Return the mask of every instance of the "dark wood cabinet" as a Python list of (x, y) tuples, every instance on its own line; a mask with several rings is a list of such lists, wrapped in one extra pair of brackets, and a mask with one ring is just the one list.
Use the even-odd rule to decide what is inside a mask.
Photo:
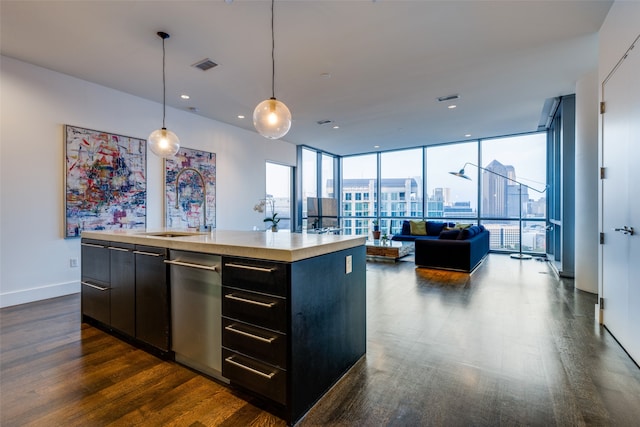
[(110, 326), (115, 329), (129, 336), (135, 336), (136, 329), (135, 320), (136, 316), (135, 307), (136, 278), (135, 273), (135, 258), (133, 253), (134, 245), (130, 244), (110, 242), (108, 247), (110, 254), (110, 291), (111, 295), (110, 306)]
[(167, 249), (122, 243), (88, 239), (82, 239), (81, 246), (82, 250), (81, 296), (83, 321), (88, 321), (108, 330), (117, 332), (150, 350), (159, 349), (159, 355), (167, 355), (170, 351), (170, 305), (168, 271), (165, 262)]
[(165, 352), (170, 350), (170, 309), (168, 271), (165, 261), (168, 249), (137, 245), (134, 252), (135, 256), (135, 285), (136, 338)]
[[(255, 259), (243, 248), (248, 257), (224, 255), (219, 268), (220, 256), (204, 253), (82, 238), (82, 318), (162, 357), (169, 357), (203, 372), (219, 372), (230, 384), (265, 400), (270, 408), (290, 424), (294, 424), (366, 353), (366, 290), (365, 249), (363, 245), (289, 262)], [(217, 284), (192, 271), (191, 259), (182, 259), (186, 253), (197, 257), (216, 257), (215, 278), (221, 269), (222, 288), (212, 305), (198, 312), (199, 299), (185, 283)], [(192, 347), (200, 350), (205, 339), (212, 364), (206, 368), (189, 353)], [(171, 313), (184, 313), (185, 327), (180, 325), (180, 316)], [(171, 286), (180, 286), (180, 292), (170, 293)], [(178, 351), (178, 343), (184, 350)]]
[(222, 311), (223, 320), (222, 343), (223, 347), (222, 370), (223, 376), (235, 384), (260, 394), (282, 405), (286, 405), (287, 354), (288, 342), (286, 333), (287, 329), (287, 294), (290, 264), (233, 257), (224, 257), (222, 279), (223, 286)]
[[(259, 395), (281, 406), (283, 416), (289, 424), (295, 424), (337, 380), (366, 353), (366, 296), (365, 247), (361, 246), (291, 263), (285, 263), (234, 257), (223, 257), (223, 297), (222, 301), (223, 329), (223, 375), (233, 384)], [(350, 263), (357, 268), (346, 274), (346, 257), (351, 257)]]
[(81, 243), (81, 258), (82, 262), (81, 283), (81, 309), (83, 316), (88, 316), (106, 325), (110, 324), (111, 315), (110, 308), (110, 253), (107, 242), (97, 240), (83, 239)]

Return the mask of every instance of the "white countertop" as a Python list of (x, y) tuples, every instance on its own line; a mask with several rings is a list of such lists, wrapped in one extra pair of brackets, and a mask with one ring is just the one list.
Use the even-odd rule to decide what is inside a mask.
[[(291, 233), (287, 231), (276, 232), (216, 230), (199, 233), (187, 230), (157, 229), (139, 230), (82, 231), (82, 237), (86, 238), (167, 248), (172, 249), (270, 260), (277, 261), (292, 262), (363, 245), (365, 244), (366, 236), (351, 236), (324, 234)], [(168, 237), (152, 235), (154, 233), (172, 233), (189, 232), (194, 234), (184, 236)]]

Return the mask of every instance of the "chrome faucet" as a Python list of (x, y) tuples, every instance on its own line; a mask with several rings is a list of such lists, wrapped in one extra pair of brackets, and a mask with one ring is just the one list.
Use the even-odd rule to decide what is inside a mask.
[(208, 231), (208, 227), (206, 223), (207, 219), (206, 212), (207, 201), (206, 182), (204, 177), (202, 173), (196, 169), (192, 167), (185, 167), (180, 170), (176, 176), (175, 180), (176, 192), (176, 202), (175, 207), (179, 209), (179, 179), (182, 174), (187, 171), (195, 172), (202, 182), (203, 192), (203, 225), (200, 226), (200, 231)]

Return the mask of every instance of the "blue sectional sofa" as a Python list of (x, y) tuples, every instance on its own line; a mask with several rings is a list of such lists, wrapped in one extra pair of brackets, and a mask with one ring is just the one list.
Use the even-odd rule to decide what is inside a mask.
[(415, 242), (415, 262), (417, 266), (423, 267), (471, 272), (483, 261), (489, 251), (489, 231), (481, 225), (457, 224), (434, 221), (404, 221), (401, 233), (392, 237), (394, 241)]

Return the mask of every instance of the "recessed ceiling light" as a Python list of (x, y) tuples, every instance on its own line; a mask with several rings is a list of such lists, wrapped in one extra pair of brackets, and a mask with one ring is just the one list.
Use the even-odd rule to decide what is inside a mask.
[(181, 99), (187, 100), (190, 99), (190, 96), (186, 94), (182, 94), (181, 97)]
[(471, 137), (473, 135), (469, 134), (466, 134), (463, 136), (467, 137)]
[(372, 147), (376, 148), (380, 148), (380, 146), (379, 145), (375, 145)]
[(334, 129), (339, 129), (339, 126), (338, 125), (334, 125), (333, 128)]
[(246, 117), (243, 115), (238, 115), (237, 118), (239, 119), (243, 119)]
[(450, 105), (449, 104), (448, 109), (455, 109), (457, 106), (454, 104)]
[(329, 79), (331, 78), (331, 74), (327, 72), (323, 72), (325, 73), (321, 73), (320, 77), (324, 79)]

